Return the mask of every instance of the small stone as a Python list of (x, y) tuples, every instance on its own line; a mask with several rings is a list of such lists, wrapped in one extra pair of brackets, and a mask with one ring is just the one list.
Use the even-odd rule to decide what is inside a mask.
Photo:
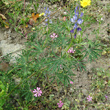
[(17, 85), (20, 83), (21, 79), (22, 78), (17, 78), (16, 77), (15, 82)]
[(88, 95), (88, 91), (86, 89), (82, 89), (82, 93), (86, 96)]
[(104, 21), (103, 17), (102, 19), (101, 17), (101, 21)]
[(69, 91), (70, 93), (75, 91), (74, 90), (73, 88), (72, 88), (71, 87)]
[(56, 8), (58, 6), (55, 4), (51, 7)]
[(67, 15), (67, 12), (64, 12), (64, 15)]
[(104, 50), (103, 49), (102, 55), (106, 55), (107, 52)]

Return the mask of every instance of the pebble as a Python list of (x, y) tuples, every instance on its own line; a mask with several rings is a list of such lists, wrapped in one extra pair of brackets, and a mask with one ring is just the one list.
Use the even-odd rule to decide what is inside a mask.
[(86, 96), (88, 95), (88, 91), (86, 89), (82, 89), (82, 93)]
[[(24, 48), (23, 45), (17, 44), (10, 44), (6, 41), (8, 40), (2, 40), (0, 44), (0, 47), (2, 51), (2, 56), (4, 56), (8, 54), (13, 52), (22, 48)], [(21, 54), (21, 52), (17, 52), (12, 54), (12, 59), (10, 60), (10, 64), (16, 63), (16, 58), (14, 57), (19, 57), (18, 53), (19, 54)], [(5, 67), (4, 69), (5, 65), (3, 63), (3, 66), (1, 67), (4, 71)]]

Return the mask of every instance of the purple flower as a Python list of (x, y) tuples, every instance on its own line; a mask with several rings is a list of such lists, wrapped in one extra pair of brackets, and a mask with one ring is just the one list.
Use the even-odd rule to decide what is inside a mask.
[(79, 27), (78, 26), (77, 31), (81, 31), (81, 28)]
[(78, 24), (82, 24), (83, 20), (79, 18), (77, 21)]
[(77, 23), (74, 24), (74, 29), (78, 28), (77, 27)]
[[(75, 15), (73, 16), (74, 17), (69, 20), (73, 23), (74, 23), (74, 26), (72, 30), (70, 30), (71, 33), (75, 33), (74, 38), (75, 40), (77, 33), (77, 31), (81, 31), (81, 28), (77, 26), (80, 24), (82, 24), (83, 20), (80, 18), (78, 18), (83, 16), (83, 13), (80, 14), (80, 16), (79, 16), (79, 12), (78, 12), (80, 9), (81, 8), (77, 6), (77, 8), (76, 6), (74, 13), (75, 11)], [(74, 31), (76, 28), (77, 30), (74, 32)], [(79, 8), (79, 9), (78, 10), (78, 8)]]
[(50, 11), (46, 10), (45, 9), (45, 13), (44, 16), (48, 16), (50, 13)]
[(49, 10), (48, 6), (47, 9), (48, 10)]
[[(45, 15), (46, 14), (50, 13), (49, 8), (47, 7), (48, 8), (44, 7), (45, 11)], [(47, 9), (47, 10), (46, 11), (46, 9)]]
[(92, 97), (90, 97), (90, 94), (87, 98), (88, 101), (92, 101)]
[(83, 13), (81, 11), (80, 17), (84, 16), (83, 15)]
[(50, 18), (50, 15), (46, 16)]
[(44, 24), (47, 25), (48, 25), (48, 23)]
[(76, 11), (79, 11), (80, 10), (80, 6), (79, 5), (79, 10), (78, 9), (78, 5), (75, 9), (75, 11), (74, 11), (76, 15), (79, 15), (79, 12)]
[(63, 105), (62, 101), (58, 101), (60, 102), (58, 103), (57, 104), (60, 109)]
[(73, 11), (76, 13), (74, 14), (78, 16), (79, 14), (80, 13), (75, 11), (77, 10)]
[(79, 13), (80, 12), (75, 12), (75, 16), (76, 14), (78, 17)]
[(108, 96), (105, 96), (105, 98), (108, 98)]
[(74, 40), (76, 37), (76, 33), (74, 36)]
[(72, 33), (74, 33), (74, 29), (73, 29), (69, 31)]
[[(74, 29), (70, 30), (71, 33), (74, 33), (75, 26)], [(81, 28), (79, 27), (78, 26), (77, 31), (81, 31)]]
[(51, 11), (50, 13), (48, 6), (46, 11), (46, 7), (44, 7), (45, 11), (45, 12), (44, 16), (48, 18), (45, 20), (47, 26), (49, 21), (49, 23), (52, 23), (52, 19), (51, 21), (50, 16)]
[(105, 98), (108, 99), (108, 96), (105, 95)]
[[(75, 11), (79, 10), (78, 9), (78, 6), (76, 6)], [(80, 11), (80, 7), (79, 5), (79, 9)]]
[(76, 6), (75, 11), (78, 10), (78, 6)]
[(49, 19), (45, 19), (45, 22), (49, 21), (47, 20)]
[(74, 15), (72, 19), (71, 17), (71, 22), (74, 23), (75, 23), (75, 22), (77, 19), (77, 15), (75, 15), (75, 17)]
[(37, 97), (41, 96), (42, 92), (38, 86), (36, 90), (35, 88), (33, 92), (35, 97), (36, 97), (39, 96)]

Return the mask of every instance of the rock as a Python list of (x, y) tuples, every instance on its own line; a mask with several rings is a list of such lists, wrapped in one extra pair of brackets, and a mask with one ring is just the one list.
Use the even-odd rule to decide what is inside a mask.
[(74, 89), (72, 88), (70, 88), (69, 92), (72, 93), (74, 92)]
[(104, 50), (103, 49), (102, 55), (106, 55), (108, 53)]
[(88, 91), (86, 89), (82, 89), (82, 93), (86, 96), (88, 95)]
[(55, 3), (52, 7), (52, 8), (56, 8), (57, 6)]
[[(8, 44), (7, 40), (3, 40), (1, 41), (0, 47), (2, 51), (2, 56), (8, 55), (7, 54), (12, 53), (12, 59), (10, 60), (10, 64), (16, 63), (16, 60), (15, 57), (19, 57), (19, 55), (18, 54), (21, 54), (21, 52), (20, 51), (22, 51), (22, 49), (25, 47), (23, 45), (20, 45), (20, 44)], [(18, 52), (15, 52), (15, 51), (20, 50)], [(14, 53), (13, 53), (14, 52)], [(4, 67), (4, 66), (3, 66)]]

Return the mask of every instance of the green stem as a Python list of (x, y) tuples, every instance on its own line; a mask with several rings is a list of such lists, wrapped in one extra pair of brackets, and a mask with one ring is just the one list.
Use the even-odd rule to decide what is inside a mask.
[(74, 38), (72, 38), (70, 45), (65, 49), (65, 53), (62, 55), (64, 56), (68, 50), (72, 45), (73, 44)]
[(17, 68), (15, 66), (14, 68), (10, 70), (7, 74), (8, 75), (15, 69)]

